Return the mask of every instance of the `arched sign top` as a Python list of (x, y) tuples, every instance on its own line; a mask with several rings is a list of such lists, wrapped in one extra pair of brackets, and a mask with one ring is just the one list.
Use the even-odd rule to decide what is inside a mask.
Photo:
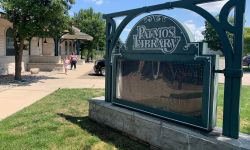
[[(103, 16), (106, 20), (106, 34), (107, 38), (106, 43), (106, 90), (105, 97), (106, 101), (110, 102), (113, 96), (111, 90), (113, 84), (112, 80), (113, 60), (116, 57), (127, 57), (127, 54), (142, 53), (149, 54), (157, 52), (158, 53), (164, 53), (171, 56), (177, 54), (173, 58), (180, 57), (177, 55), (183, 55), (186, 59), (185, 55), (194, 55), (195, 60), (204, 59), (207, 55), (204, 50), (204, 54), (201, 50), (206, 49), (201, 42), (197, 43), (192, 41), (187, 31), (183, 26), (172, 18), (167, 17), (169, 23), (176, 25), (175, 31), (172, 29), (168, 29), (175, 34), (175, 37), (168, 36), (169, 42), (164, 38), (166, 41), (165, 45), (159, 38), (157, 39), (152, 36), (152, 40), (148, 35), (148, 31), (153, 32), (149, 29), (167, 27), (167, 23), (153, 19), (150, 20), (156, 22), (155, 25), (149, 25), (148, 27), (149, 22), (143, 23), (143, 19), (138, 22), (131, 32), (126, 43), (118, 47), (118, 40), (125, 27), (136, 17), (143, 14), (156, 11), (163, 10), (173, 9), (177, 8), (189, 10), (198, 14), (208, 21), (218, 34), (219, 38), (221, 39), (223, 51), (225, 56), (225, 70), (217, 70), (215, 69), (213, 73), (224, 73), (225, 77), (225, 90), (223, 120), (223, 135), (228, 137), (239, 138), (239, 109), (241, 80), (243, 71), (242, 70), (242, 55), (243, 45), (242, 41), (243, 37), (243, 32), (244, 16), (246, 4), (246, 0), (228, 0), (222, 8), (219, 14), (219, 21), (213, 15), (198, 5), (207, 3), (218, 2), (222, 0), (177, 0), (175, 1), (167, 2), (160, 4), (108, 14)], [(232, 9), (233, 7), (235, 14), (234, 16), (235, 22), (233, 26), (228, 23), (228, 17)], [(133, 42), (140, 37), (139, 36), (137, 25), (146, 25), (141, 27), (141, 41)], [(114, 19), (118, 17), (125, 17), (117, 27)], [(228, 32), (234, 34), (233, 44), (231, 44), (227, 34)], [(186, 40), (181, 41), (181, 38), (186, 38)], [(145, 35), (142, 36), (143, 31), (145, 31)], [(139, 51), (137, 50), (148, 50), (146, 51)], [(135, 57), (138, 55), (129, 55)], [(180, 36), (179, 33), (183, 33)], [(164, 58), (170, 58), (169, 56)], [(214, 78), (214, 75), (210, 76)], [(148, 17), (153, 15), (149, 15)]]
[(153, 15), (149, 15), (141, 19), (132, 29), (125, 44), (126, 50), (159, 50), (166, 54), (168, 54), (189, 53), (188, 50), (188, 46), (190, 42), (194, 42), (190, 40), (193, 39), (187, 30), (179, 22), (172, 18), (164, 15), (154, 14)]

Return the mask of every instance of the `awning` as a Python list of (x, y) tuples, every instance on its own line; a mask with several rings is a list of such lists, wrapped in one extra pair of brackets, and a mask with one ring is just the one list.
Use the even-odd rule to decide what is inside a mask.
[(83, 40), (92, 41), (93, 39), (93, 37), (85, 33), (80, 32), (80, 30), (78, 28), (74, 27), (72, 27), (74, 31), (74, 34), (73, 35), (68, 33), (68, 34), (63, 35), (61, 38), (61, 39), (66, 40)]

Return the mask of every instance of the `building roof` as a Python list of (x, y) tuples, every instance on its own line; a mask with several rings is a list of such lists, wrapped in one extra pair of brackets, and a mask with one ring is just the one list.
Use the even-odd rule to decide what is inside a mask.
[(92, 41), (93, 39), (93, 37), (85, 33), (83, 33), (80, 31), (81, 30), (73, 26), (72, 29), (73, 27), (74, 34), (68, 34), (70, 33), (63, 35), (61, 39), (68, 40), (83, 40)]

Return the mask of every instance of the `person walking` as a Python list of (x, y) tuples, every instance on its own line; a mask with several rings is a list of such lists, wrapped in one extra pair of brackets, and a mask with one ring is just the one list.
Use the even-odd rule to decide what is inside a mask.
[(67, 55), (64, 60), (64, 65), (65, 73), (67, 76), (68, 69), (68, 65), (70, 64), (70, 60)]
[(76, 56), (74, 52), (73, 51), (71, 55), (70, 55), (71, 69), (72, 70), (73, 66), (75, 70), (76, 69), (77, 59), (77, 54)]

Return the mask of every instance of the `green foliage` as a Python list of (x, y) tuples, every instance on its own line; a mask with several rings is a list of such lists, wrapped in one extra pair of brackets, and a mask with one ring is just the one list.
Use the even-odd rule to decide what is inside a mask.
[[(217, 33), (210, 23), (207, 21), (205, 21), (205, 31), (203, 32), (204, 38), (204, 42), (207, 42), (208, 43), (208, 47), (213, 50), (218, 51), (216, 50), (221, 50), (223, 53), (223, 49), (222, 46), (221, 41), (218, 34)], [(231, 33), (227, 33), (227, 35), (231, 43), (232, 43), (233, 39), (233, 35)], [(229, 17), (229, 23), (233, 24), (234, 22), (234, 21), (233, 17)], [(218, 18), (218, 16), (215, 17)]]
[[(74, 14), (73, 21), (74, 25), (81, 30), (81, 31), (90, 35), (94, 38), (93, 41), (87, 42), (84, 43), (81, 47), (82, 51), (84, 49), (91, 51), (95, 49), (103, 51), (105, 50), (105, 22), (102, 18), (102, 14), (101, 13), (97, 13), (91, 8), (85, 10), (81, 9), (78, 13)], [(91, 53), (90, 51), (89, 53)]]
[(29, 41), (32, 37), (49, 37), (58, 38), (63, 31), (68, 28), (69, 21), (68, 10), (70, 9), (70, 5), (75, 2), (73, 0), (0, 0), (0, 7), (4, 10), (6, 18), (13, 23), (14, 39), (14, 46), (16, 51), (15, 58), (16, 67), (15, 68), (15, 80), (21, 80), (21, 66), (23, 50), (25, 46), (24, 41), (27, 40)]
[(2, 7), (6, 14), (7, 19), (12, 23), (17, 32), (18, 36), (27, 40), (35, 36), (44, 37), (57, 37), (64, 30), (68, 28), (69, 18), (68, 14), (68, 10), (70, 7), (70, 3), (75, 1), (63, 0), (65, 1), (59, 0), (5, 0), (0, 0)]
[(206, 30), (204, 32), (204, 41), (208, 43), (208, 47), (213, 50), (220, 50), (222, 49), (221, 45), (221, 41), (219, 40), (219, 36), (212, 26), (211, 24), (206, 21), (205, 24), (205, 28)]
[(244, 49), (243, 54), (245, 55), (250, 54), (250, 27), (246, 27), (245, 29), (244, 27)]
[(250, 68), (248, 67), (244, 67), (243, 65), (243, 72), (246, 73), (250, 73)]

